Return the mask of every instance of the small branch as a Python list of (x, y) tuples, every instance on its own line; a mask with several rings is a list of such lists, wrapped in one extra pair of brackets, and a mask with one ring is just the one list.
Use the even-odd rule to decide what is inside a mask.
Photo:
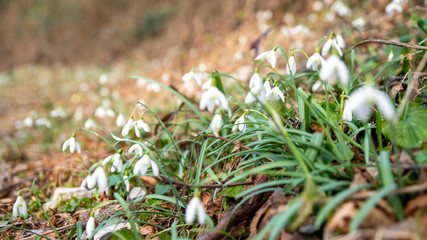
[(221, 184), (211, 184), (195, 185), (183, 182), (181, 182), (174, 180), (170, 180), (163, 178), (156, 178), (157, 181), (161, 183), (170, 183), (170, 182), (175, 185), (188, 187), (189, 188), (218, 188), (231, 187), (247, 185), (252, 185), (254, 184), (252, 181), (248, 182), (240, 182), (232, 183), (227, 185)]
[[(194, 137), (200, 137), (200, 136), (212, 138), (218, 139), (229, 142), (233, 143), (235, 145), (239, 144), (237, 141), (233, 141), (230, 139), (224, 137), (212, 135), (213, 134), (206, 134), (192, 133), (190, 134)], [(240, 144), (240, 147), (246, 150), (253, 150), (253, 149), (244, 145)], [(274, 162), (274, 160), (270, 158), (266, 157), (264, 158), (271, 162)]]
[(349, 52), (356, 48), (357, 48), (362, 45), (370, 43), (376, 43), (380, 44), (393, 45), (406, 48), (415, 49), (427, 50), (427, 47), (425, 46), (421, 46), (413, 44), (409, 44), (391, 40), (375, 39), (366, 39), (368, 40), (364, 40), (352, 46), (348, 51)]
[[(386, 195), (393, 195), (397, 194), (398, 195), (412, 193), (418, 192), (422, 192), (427, 190), (427, 183), (423, 183), (423, 184), (409, 186), (404, 188), (398, 189), (389, 193), (389, 194)], [(351, 195), (347, 200), (363, 200), (371, 197), (375, 195), (377, 191), (365, 191), (367, 192), (362, 192)]]

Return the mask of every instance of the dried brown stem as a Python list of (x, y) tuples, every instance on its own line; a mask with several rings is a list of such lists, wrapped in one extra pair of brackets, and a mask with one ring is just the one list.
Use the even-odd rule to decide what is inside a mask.
[[(389, 193), (388, 195), (396, 195), (412, 193), (418, 192), (422, 192), (427, 190), (427, 183), (423, 183), (423, 184), (409, 186), (404, 188), (398, 189)], [(354, 194), (347, 199), (348, 200), (363, 200), (371, 197), (377, 193), (377, 191), (365, 191), (367, 192), (362, 192)]]
[(183, 182), (181, 182), (174, 180), (170, 180), (163, 178), (156, 178), (157, 181), (163, 183), (170, 183), (170, 182), (175, 185), (187, 187), (192, 188), (218, 188), (231, 187), (247, 185), (252, 185), (254, 184), (252, 181), (248, 182), (240, 182), (232, 183), (227, 185), (221, 184), (211, 184), (195, 185)]
[(360, 42), (352, 46), (348, 51), (349, 52), (358, 47), (365, 44), (374, 43), (380, 44), (393, 45), (406, 48), (415, 49), (427, 50), (427, 47), (425, 46), (421, 46), (413, 44), (409, 44), (391, 40), (375, 39), (366, 39), (368, 40), (363, 40)]

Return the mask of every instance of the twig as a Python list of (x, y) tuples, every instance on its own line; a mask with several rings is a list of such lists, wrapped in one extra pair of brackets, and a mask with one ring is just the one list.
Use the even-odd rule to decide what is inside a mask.
[[(239, 144), (237, 141), (233, 141), (230, 139), (224, 137), (212, 135), (213, 134), (207, 134), (191, 133), (192, 136), (196, 137), (200, 137), (200, 136), (212, 138), (218, 139), (233, 143), (235, 145)], [(244, 145), (241, 144), (240, 145), (243, 149), (248, 150), (253, 150), (253, 149)], [(266, 157), (264, 158), (271, 162), (274, 162), (274, 160), (270, 158)]]
[[(398, 189), (389, 193), (389, 194), (386, 195), (393, 195), (397, 194), (398, 195), (411, 193), (418, 192), (422, 192), (427, 190), (427, 183), (423, 183), (423, 184), (409, 186), (404, 188)], [(376, 191), (366, 191), (368, 192), (363, 192), (354, 194), (347, 199), (348, 200), (363, 200), (371, 197), (376, 194)]]
[(156, 178), (157, 181), (163, 183), (170, 183), (170, 182), (175, 185), (183, 186), (191, 188), (196, 188), (194, 187), (201, 188), (218, 188), (231, 187), (247, 185), (252, 185), (255, 183), (251, 181), (249, 182), (242, 182), (232, 183), (227, 185), (221, 184), (211, 184), (195, 185), (183, 182), (181, 182), (174, 180), (170, 180), (163, 178)]
[(421, 46), (413, 44), (409, 44), (391, 40), (375, 39), (366, 39), (368, 40), (364, 40), (352, 46), (348, 51), (349, 52), (358, 47), (365, 44), (372, 43), (385, 44), (389, 45), (393, 45), (402, 47), (406, 48), (415, 49), (427, 50), (427, 47), (425, 46)]
[[(75, 227), (75, 225), (69, 225), (61, 227), (60, 227), (56, 229), (59, 233), (60, 232), (71, 229)], [(54, 232), (54, 230), (50, 230), (40, 233), (46, 235)], [(24, 238), (21, 240), (33, 239), (34, 237), (35, 236), (32, 236)]]

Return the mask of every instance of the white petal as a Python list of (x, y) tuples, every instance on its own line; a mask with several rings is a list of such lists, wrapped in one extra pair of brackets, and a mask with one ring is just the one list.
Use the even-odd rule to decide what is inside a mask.
[(90, 217), (87, 222), (86, 225), (86, 234), (89, 239), (91, 238), (94, 232), (95, 228), (95, 221), (94, 217)]
[(93, 175), (88, 175), (86, 179), (87, 179), (87, 187), (88, 189), (92, 189), (96, 186), (97, 180), (97, 176), (95, 172), (94, 173)]
[(64, 143), (62, 147), (62, 151), (65, 151), (69, 145), (70, 141), (70, 139), (67, 139)]
[(69, 144), (70, 146), (70, 152), (73, 153), (74, 153), (76, 145), (76, 141), (74, 137), (71, 137), (70, 140)]
[(268, 52), (264, 52), (258, 55), (255, 59), (256, 60), (263, 60), (267, 58), (267, 57), (270, 53), (270, 51), (266, 51)]
[(199, 205), (203, 205), (198, 197), (193, 197), (190, 201), (188, 205), (187, 206), (185, 216), (185, 220), (187, 224), (189, 224), (193, 223), (195, 218), (196, 212), (196, 211), (198, 212)]
[(377, 106), (384, 118), (390, 121), (392, 120), (395, 114), (395, 109), (391, 100), (386, 94), (378, 90), (377, 89), (377, 94), (375, 95), (376, 101)]
[(141, 136), (140, 131), (136, 124), (135, 123), (134, 130), (136, 135), (139, 139)]
[(158, 165), (154, 161), (150, 159), (150, 162), (154, 177), (155, 176), (159, 176), (159, 170)]
[(22, 216), (25, 218), (27, 215), (27, 206), (25, 200), (22, 196), (18, 196), (13, 206), (12, 213), (14, 218), (15, 217)]
[(99, 189), (102, 190), (106, 190), (108, 187), (108, 179), (105, 172), (103, 168), (99, 167), (95, 170), (94, 174), (96, 174), (96, 184), (97, 184)]
[(126, 139), (118, 137), (115, 135), (110, 131), (110, 133), (113, 138), (114, 140), (115, 138), (115, 140), (120, 142), (121, 141), (126, 141)]
[(322, 56), (324, 56), (329, 53), (330, 49), (332, 45), (333, 41), (332, 39), (328, 39), (326, 43), (324, 45), (322, 49)]
[(111, 156), (107, 156), (106, 159), (105, 157), (101, 164), (103, 165), (101, 166), (104, 166), (112, 159), (114, 155), (109, 155)]
[(287, 66), (286, 71), (288, 75), (295, 75), (296, 71), (296, 64), (294, 56), (292, 56), (288, 59), (288, 63)]
[(81, 154), (79, 153), (81, 153), (81, 148), (80, 144), (76, 141), (76, 147), (77, 153)]
[(125, 125), (122, 130), (122, 136), (126, 136), (129, 132), (129, 131), (133, 124), (133, 120), (131, 119), (129, 119), (127, 123)]
[(137, 144), (134, 144), (129, 148), (128, 152), (130, 153), (134, 151), (136, 152), (138, 156), (142, 156), (143, 154), (143, 150), (141, 146), (142, 145)]
[(197, 212), (198, 220), (199, 224), (203, 224), (205, 221), (205, 211), (203, 206), (201, 202), (200, 204), (197, 205)]

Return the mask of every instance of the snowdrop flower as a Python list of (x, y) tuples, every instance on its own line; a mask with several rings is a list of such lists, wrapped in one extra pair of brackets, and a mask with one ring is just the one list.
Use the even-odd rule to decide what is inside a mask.
[(184, 83), (186, 83), (190, 82), (194, 80), (199, 86), (202, 85), (202, 79), (205, 79), (205, 77), (202, 73), (196, 72), (194, 72), (193, 70), (183, 75), (181, 79)]
[(85, 128), (88, 129), (95, 129), (97, 126), (94, 120), (92, 119), (87, 119), (84, 125)]
[(94, 214), (93, 210), (90, 214), (90, 216), (86, 224), (86, 236), (89, 240), (92, 237), (95, 229), (95, 223)]
[(317, 81), (313, 84), (312, 88), (312, 92), (317, 92), (321, 87), (323, 90), (323, 85), (322, 81)]
[(203, 110), (207, 108), (208, 111), (212, 113), (214, 109), (214, 106), (217, 105), (221, 106), (223, 110), (227, 111), (229, 108), (228, 102), (225, 97), (223, 93), (217, 88), (213, 86), (212, 86), (202, 95), (199, 106), (201, 110)]
[(365, 22), (363, 18), (360, 17), (358, 18), (353, 21), (352, 22), (353, 27), (359, 28), (362, 29), (365, 27)]
[(348, 8), (344, 3), (340, 1), (336, 1), (331, 7), (331, 10), (335, 12), (339, 15), (341, 16), (345, 16), (351, 14), (351, 9)]
[(218, 137), (219, 136), (219, 132), (221, 129), (221, 125), (222, 127), (223, 122), (222, 118), (220, 114), (216, 114), (213, 119), (211, 123), (211, 127), (214, 134), (214, 135)]
[(65, 118), (67, 115), (65, 111), (63, 109), (59, 108), (57, 109), (55, 109), (50, 112), (50, 116), (54, 118)]
[(140, 144), (134, 144), (129, 148), (128, 153), (130, 153), (134, 152), (138, 155), (136, 156), (142, 156), (143, 154), (143, 150)]
[(112, 160), (113, 160), (113, 163), (111, 167), (111, 172), (116, 172), (114, 171), (121, 172), (123, 167), (123, 163), (120, 156), (123, 151), (121, 148), (118, 152), (112, 155), (106, 157), (102, 162), (102, 166), (104, 166), (109, 162)]
[(270, 99), (274, 98), (275, 101), (279, 100), (279, 98), (283, 101), (281, 102), (285, 102), (284, 96), (282, 91), (281, 91), (279, 87), (275, 86), (274, 88), (271, 88), (270, 83), (270, 81), (266, 81), (264, 84), (264, 88), (266, 91), (266, 100), (270, 100)]
[(116, 121), (116, 125), (119, 127), (122, 127), (126, 125), (126, 120), (123, 114), (120, 113), (117, 117)]
[(277, 61), (276, 50), (274, 49), (266, 52), (264, 52), (262, 53), (255, 58), (255, 60), (266, 60), (270, 63), (273, 68), (275, 68)]
[(151, 166), (153, 173), (154, 176), (159, 176), (159, 170), (158, 166), (148, 155), (144, 155), (141, 159), (137, 161), (135, 165), (133, 170), (133, 174), (136, 175), (141, 174), (141, 175), (145, 174), (150, 166)]
[(96, 187), (97, 186), (98, 187), (100, 192), (108, 191), (108, 179), (104, 170), (102, 167), (97, 167), (94, 172), (90, 175), (87, 176), (83, 181), (81, 185), (81, 188), (86, 188), (90, 190)]
[(115, 117), (115, 115), (114, 111), (110, 108), (106, 108), (103, 106), (99, 106), (95, 111), (95, 117), (101, 118), (110, 117)]
[(312, 69), (313, 71), (317, 70), (319, 66), (323, 66), (325, 62), (324, 58), (319, 54), (319, 48), (317, 48), (315, 53), (308, 59), (306, 66), (307, 69)]
[(257, 89), (262, 89), (263, 84), (263, 80), (262, 78), (256, 70), (254, 74), (252, 76), (249, 81), (249, 87), (250, 89), (254, 89), (259, 90)]
[(81, 153), (81, 149), (80, 144), (76, 141), (75, 136), (77, 134), (73, 133), (72, 137), (71, 137), (65, 141), (62, 147), (62, 151), (64, 151), (69, 147), (70, 152), (73, 153), (76, 151), (79, 153)]
[(199, 197), (193, 197), (190, 201), (186, 209), (185, 218), (186, 223), (188, 224), (192, 224), (194, 221), (197, 214), (198, 221), (201, 225), (202, 224), (205, 222), (205, 211), (202, 203)]
[(44, 118), (40, 118), (36, 120), (35, 123), (36, 126), (44, 126), (48, 128), (51, 128), (52, 126), (51, 122), (48, 119)]
[(150, 132), (150, 128), (148, 124), (143, 121), (141, 117), (139, 120), (133, 123), (134, 127), (135, 133), (138, 138), (141, 137), (140, 131), (141, 129), (146, 132)]
[(351, 113), (355, 113), (360, 120), (365, 122), (369, 120), (371, 113), (371, 107), (376, 104), (378, 108), (385, 119), (391, 121), (393, 118), (395, 113), (395, 109), (391, 100), (385, 93), (371, 86), (363, 86), (355, 91), (350, 95), (347, 103), (344, 108), (343, 120), (351, 121), (352, 119)]
[(12, 213), (13, 217), (16, 217), (14, 218), (21, 216), (25, 218), (27, 217), (27, 206), (25, 200), (21, 195), (21, 192), (19, 192), (18, 196), (13, 206)]
[(296, 71), (296, 64), (294, 56), (294, 55), (293, 51), (290, 57), (289, 56), (288, 63), (286, 69), (286, 73), (289, 75), (295, 75)]
[(99, 83), (102, 85), (106, 84), (108, 80), (108, 76), (105, 74), (101, 74), (99, 78)]
[(211, 86), (212, 81), (213, 80), (209, 79), (208, 80), (204, 82), (202, 86), (202, 90), (208, 90)]
[(146, 88), (148, 91), (159, 92), (160, 90), (160, 86), (158, 84), (154, 83), (151, 83), (147, 85)]
[(388, 15), (393, 16), (394, 16), (395, 12), (402, 13), (403, 9), (402, 8), (401, 3), (400, 3), (397, 1), (393, 1), (391, 2), (386, 6), (385, 11)]
[(232, 133), (233, 132), (237, 131), (237, 129), (241, 131), (241, 132), (245, 132), (246, 130), (245, 118), (245, 114), (244, 114), (236, 120), (234, 125), (232, 129)]
[(247, 95), (245, 99), (245, 102), (246, 104), (250, 104), (254, 102), (258, 99), (260, 102), (265, 102), (265, 99), (266, 93), (265, 89), (261, 87), (262, 88), (257, 88), (253, 87)]
[(124, 126), (122, 130), (122, 136), (124, 136), (128, 135), (129, 132), (132, 127), (133, 127), (134, 123), (133, 118), (133, 114), (131, 117)]
[(23, 126), (27, 127), (31, 127), (33, 126), (33, 122), (34, 122), (32, 117), (30, 116), (29, 116), (25, 118), (22, 123), (23, 125)]
[(341, 42), (339, 45), (337, 39), (336, 39), (332, 36), (331, 36), (324, 45), (322, 49), (322, 56), (324, 56), (330, 52), (331, 47), (334, 47), (337, 51), (339, 55), (340, 56), (344, 55), (343, 54), (342, 50), (340, 46)]
[(336, 85), (337, 81), (339, 80), (342, 84), (347, 85), (349, 81), (350, 77), (348, 68), (345, 64), (338, 56), (332, 55), (327, 59), (325, 63), (322, 67), (319, 74), (320, 79), (332, 85)]

